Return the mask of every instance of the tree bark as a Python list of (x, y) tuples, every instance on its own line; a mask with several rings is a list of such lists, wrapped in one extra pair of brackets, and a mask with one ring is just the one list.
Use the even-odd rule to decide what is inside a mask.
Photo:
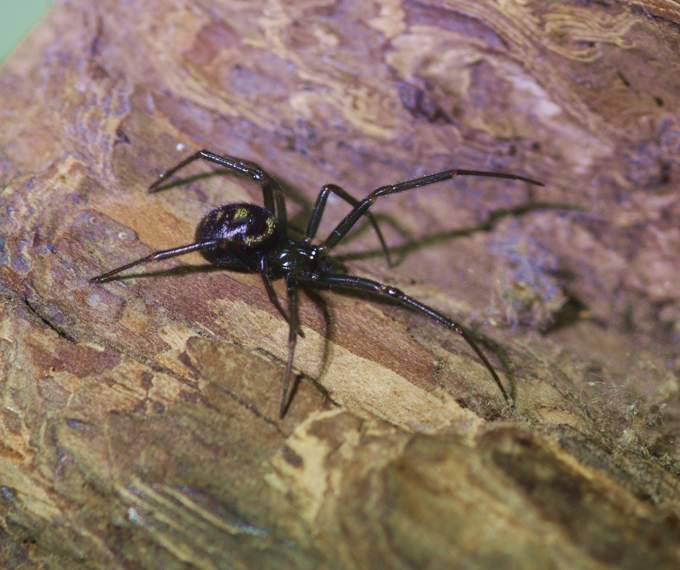
[[(680, 147), (680, 10), (672, 0), (585, 2), (422, 0), (264, 2), (152, 0), (129, 2), (60, 2), (0, 71), (0, 395), (0, 559), (5, 568), (677, 568), (680, 563), (679, 421), (680, 247), (678, 184)], [(475, 355), (458, 336), (398, 307), (336, 293), (302, 298), (303, 331), (294, 365), (301, 381), (285, 420), (278, 419), (281, 378), (287, 354), (287, 325), (270, 303), (257, 275), (210, 270), (196, 253), (99, 286), (88, 278), (156, 250), (189, 243), (200, 217), (219, 203), (262, 201), (254, 185), (196, 165), (182, 184), (150, 196), (145, 190), (160, 172), (201, 147), (258, 162), (285, 185), (292, 224), (302, 226), (322, 183), (335, 182), (360, 198), (376, 187), (451, 167), (507, 171), (543, 180), (545, 189), (509, 181), (468, 177), (384, 198), (374, 206), (399, 265), (387, 267), (372, 231), (364, 225), (336, 251), (351, 272), (394, 285), (472, 328), (514, 397), (509, 406)], [(320, 232), (329, 231), (348, 209), (345, 203), (331, 202)]]

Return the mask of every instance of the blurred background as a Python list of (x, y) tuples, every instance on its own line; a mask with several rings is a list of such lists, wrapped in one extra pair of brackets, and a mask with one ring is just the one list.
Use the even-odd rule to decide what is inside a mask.
[(0, 65), (17, 45), (30, 31), (38, 22), (52, 4), (52, 0), (28, 0), (16, 1), (0, 2)]

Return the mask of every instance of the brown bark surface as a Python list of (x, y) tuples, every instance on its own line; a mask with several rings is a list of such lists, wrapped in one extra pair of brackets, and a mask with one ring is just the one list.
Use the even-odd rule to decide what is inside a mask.
[[(680, 7), (675, 0), (572, 2), (464, 0), (144, 1), (61, 2), (0, 69), (0, 561), (3, 568), (566, 568), (676, 568), (680, 566), (679, 475), (680, 200)], [(150, 252), (190, 242), (196, 224), (210, 207), (226, 202), (262, 200), (258, 188), (228, 175), (200, 176), (153, 196), (145, 192), (159, 172), (201, 147), (257, 161), (286, 185), (290, 216), (301, 226), (322, 183), (336, 182), (358, 197), (381, 185), (450, 167), (514, 171), (542, 180), (546, 189), (529, 189), (522, 183), (466, 178), (383, 199), (375, 208), (399, 264), (388, 268), (368, 227), (359, 230), (337, 251), (352, 272), (393, 284), (475, 329), (515, 399), (507, 406), (480, 362), (458, 337), (400, 308), (340, 294), (323, 294), (327, 308), (307, 297), (301, 302), (304, 331), (295, 363), (302, 380), (286, 419), (277, 419), (288, 327), (271, 305), (258, 276), (208, 270), (198, 254), (145, 268), (147, 274), (95, 286), (87, 278)], [(346, 212), (346, 204), (331, 202), (322, 232)], [(211, 172), (196, 165), (186, 175)]]

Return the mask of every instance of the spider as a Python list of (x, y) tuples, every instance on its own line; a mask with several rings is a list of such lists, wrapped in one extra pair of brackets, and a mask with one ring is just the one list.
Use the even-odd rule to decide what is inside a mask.
[[(378, 198), (425, 186), (460, 176), (490, 177), (517, 180), (540, 186), (541, 182), (523, 176), (500, 172), (452, 169), (377, 188), (360, 201), (338, 185), (328, 184), (321, 188), (302, 240), (290, 237), (283, 192), (277, 181), (256, 163), (234, 157), (220, 155), (208, 150), (200, 150), (161, 174), (149, 188), (149, 193), (158, 190), (165, 181), (181, 169), (197, 160), (204, 160), (218, 165), (234, 173), (248, 177), (260, 185), (263, 193), (264, 207), (249, 203), (231, 203), (213, 209), (199, 222), (193, 243), (156, 252), (91, 278), (91, 283), (101, 283), (128, 269), (141, 264), (159, 261), (197, 251), (211, 264), (225, 269), (259, 273), (270, 300), (289, 326), (287, 363), (283, 374), (282, 395), (279, 412), (280, 418), (284, 417), (290, 404), (289, 385), (297, 339), (302, 333), (299, 320), (298, 299), (299, 288), (336, 288), (357, 291), (389, 300), (420, 313), (461, 335), (483, 363), (507, 402), (509, 397), (495, 370), (477, 344), (463, 326), (436, 310), (407, 295), (397, 288), (370, 279), (347, 274), (328, 254), (365, 214), (376, 233), (388, 262), (389, 254), (383, 235), (375, 219), (369, 210)], [(332, 193), (353, 207), (321, 243), (313, 244), (328, 198)], [(272, 283), (277, 278), (285, 279), (287, 295), (287, 310), (281, 305)]]

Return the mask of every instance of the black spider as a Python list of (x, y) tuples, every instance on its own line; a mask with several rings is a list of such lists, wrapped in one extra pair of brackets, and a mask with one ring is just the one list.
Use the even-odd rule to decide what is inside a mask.
[[(369, 209), (379, 197), (435, 183), (461, 175), (514, 179), (541, 186), (540, 182), (521, 176), (507, 173), (453, 169), (378, 188), (361, 200), (357, 200), (341, 187), (331, 184), (323, 186), (318, 196), (303, 240), (289, 238), (284, 197), (279, 184), (257, 164), (234, 157), (222, 156), (202, 149), (162, 174), (149, 188), (150, 193), (157, 190), (162, 182), (193, 161), (201, 159), (215, 163), (236, 173), (246, 175), (261, 185), (265, 207), (247, 203), (228, 204), (212, 210), (199, 222), (194, 243), (154, 253), (92, 278), (91, 282), (100, 283), (133, 266), (198, 251), (212, 264), (228, 269), (260, 273), (270, 300), (289, 325), (288, 359), (284, 374), (280, 416), (284, 416), (289, 405), (288, 390), (296, 343), (300, 330), (298, 306), (298, 287), (342, 288), (369, 293), (394, 301), (403, 306), (420, 312), (460, 334), (483, 362), (507, 401), (508, 396), (497, 374), (481, 350), (462, 326), (434, 309), (423, 304), (395, 288), (372, 280), (345, 274), (327, 255), (337, 245), (363, 215), (367, 214), (389, 262), (388, 251), (382, 234)], [(313, 244), (329, 194), (334, 194), (351, 205), (352, 209), (320, 245)], [(287, 287), (288, 311), (283, 308), (272, 285), (272, 279), (285, 278)]]

